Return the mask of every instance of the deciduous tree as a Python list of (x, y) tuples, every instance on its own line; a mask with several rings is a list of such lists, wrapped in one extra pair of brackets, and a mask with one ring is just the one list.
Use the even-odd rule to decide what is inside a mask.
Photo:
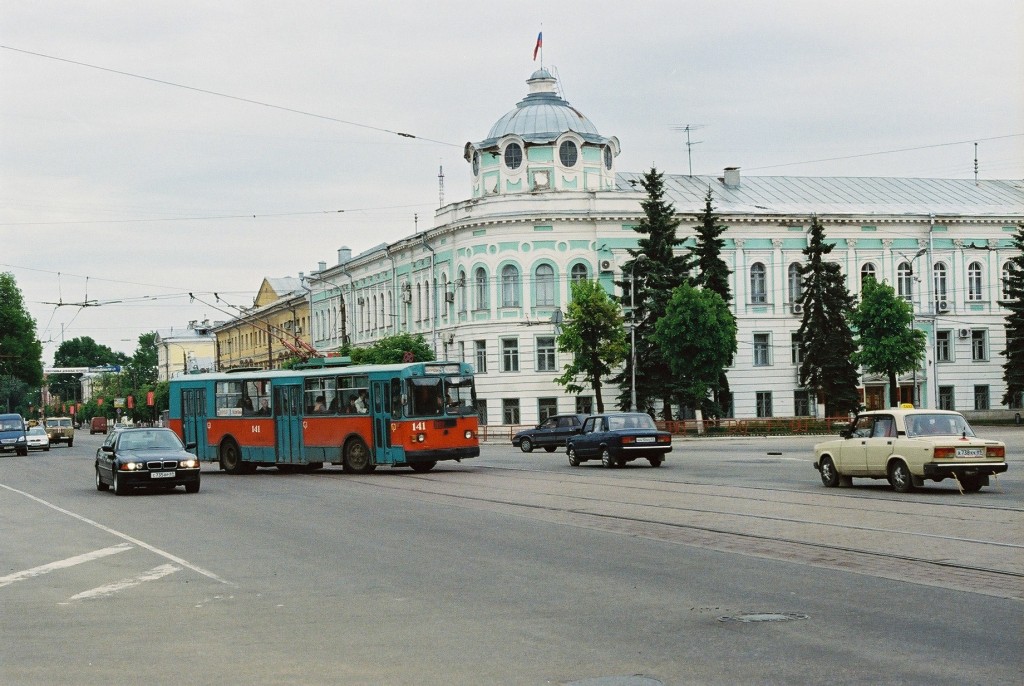
[(0, 377), (19, 380), (29, 388), (38, 388), (42, 382), (42, 345), (36, 335), (35, 322), (25, 307), (22, 294), (12, 273), (0, 273)]
[(896, 407), (899, 403), (899, 397), (897, 380), (899, 375), (917, 369), (925, 352), (926, 336), (924, 332), (913, 327), (913, 312), (910, 304), (898, 297), (891, 286), (869, 278), (863, 285), (860, 305), (852, 313), (851, 322), (858, 335), (859, 350), (852, 359), (871, 373), (884, 374), (888, 377), (890, 406)]
[(628, 349), (622, 315), (618, 306), (598, 282), (580, 280), (572, 283), (572, 300), (567, 308), (568, 318), (558, 337), (558, 350), (572, 354), (572, 361), (564, 366), (563, 374), (554, 380), (565, 388), (567, 393), (577, 394), (585, 390), (584, 383), (594, 390), (597, 412), (604, 412), (604, 402), (602, 392), (604, 378), (625, 359)]

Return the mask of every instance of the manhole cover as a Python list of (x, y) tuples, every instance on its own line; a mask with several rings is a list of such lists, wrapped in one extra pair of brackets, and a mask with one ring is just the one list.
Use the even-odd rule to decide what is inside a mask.
[(746, 623), (769, 622), (776, 622), (807, 619), (808, 615), (796, 613), (744, 613), (739, 615), (729, 616), (722, 616), (717, 619), (723, 622), (741, 622)]

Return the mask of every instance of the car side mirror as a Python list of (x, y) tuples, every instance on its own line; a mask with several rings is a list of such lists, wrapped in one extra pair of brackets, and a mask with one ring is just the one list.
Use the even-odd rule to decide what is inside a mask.
[(851, 438), (852, 434), (852, 432), (848, 429), (844, 429), (839, 432), (839, 435), (845, 439), (847, 439)]
[(103, 445), (101, 448), (102, 451), (106, 453), (113, 453), (114, 449), (113, 445)]
[(189, 442), (184, 445), (187, 452), (195, 449), (197, 447), (197, 443), (195, 442)]

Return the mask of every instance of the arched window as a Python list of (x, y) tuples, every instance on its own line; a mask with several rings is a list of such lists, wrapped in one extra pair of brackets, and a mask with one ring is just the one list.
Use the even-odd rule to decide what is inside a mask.
[(576, 143), (570, 140), (566, 140), (561, 143), (559, 147), (559, 155), (561, 164), (566, 167), (574, 167), (577, 161), (578, 153)]
[(466, 271), (460, 269), (457, 284), (458, 302), (457, 306), (459, 312), (466, 312), (468, 307), (467, 298)]
[(788, 284), (789, 302), (794, 303), (798, 302), (802, 295), (802, 286), (801, 265), (798, 263), (792, 263), (788, 269)]
[(897, 295), (908, 302), (912, 302), (913, 296), (913, 274), (911, 265), (907, 262), (901, 262), (897, 268)]
[(1012, 298), (1010, 285), (1011, 277), (1011, 262), (1008, 261), (1003, 265), (1001, 273), (1001, 282), (1002, 280), (1001, 289), (1002, 299), (1008, 301)]
[(379, 328), (386, 329), (387, 325), (386, 313), (385, 304), (385, 298), (383, 292), (379, 299), (379, 309), (380, 319)]
[(422, 321), (423, 317), (422, 292), (421, 285), (417, 283), (416, 286), (416, 315), (415, 320), (418, 322)]
[(519, 271), (514, 265), (506, 265), (502, 270), (501, 293), (502, 299), (501, 303), (503, 307), (520, 307), (520, 278)]
[[(447, 319), (449, 310), (449, 294), (454, 287), (454, 284), (449, 283), (445, 272), (441, 273), (440, 281), (443, 291), (440, 299), (436, 308), (440, 311), (441, 317)], [(454, 296), (450, 302), (454, 302)]]
[(571, 267), (571, 281), (574, 282), (588, 279), (588, 270), (586, 264), (578, 263)]
[(536, 268), (535, 275), (536, 298), (534, 304), (537, 306), (553, 306), (555, 303), (555, 283), (554, 270), (550, 265), (542, 264)]
[(423, 282), (424, 305), (423, 314), (423, 319), (425, 323), (429, 323), (431, 319), (432, 304), (431, 299), (431, 286), (429, 280)]
[(475, 294), (474, 309), (479, 310), (485, 310), (489, 309), (489, 297), (488, 280), (486, 270), (482, 267), (475, 269), (474, 288)]
[(521, 166), (523, 157), (522, 147), (517, 143), (513, 142), (506, 146), (504, 153), (504, 161), (509, 170), (516, 170)]
[(756, 304), (762, 304), (767, 302), (767, 294), (766, 269), (763, 263), (757, 262), (751, 265), (750, 272), (750, 302)]
[(983, 280), (982, 276), (983, 270), (982, 266), (980, 262), (973, 262), (969, 264), (967, 271), (968, 283), (968, 301), (981, 301), (983, 298)]
[(938, 262), (933, 265), (933, 285), (936, 307), (936, 311), (941, 311), (944, 309), (940, 303), (947, 303), (948, 308), (947, 291), (947, 268), (944, 263)]
[(862, 265), (860, 274), (861, 276), (861, 290), (863, 290), (865, 282), (869, 279), (876, 279), (876, 268), (874, 264), (869, 262)]

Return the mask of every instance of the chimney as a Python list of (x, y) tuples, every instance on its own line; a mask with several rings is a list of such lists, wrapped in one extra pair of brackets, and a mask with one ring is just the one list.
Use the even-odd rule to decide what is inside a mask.
[(318, 272), (322, 273), (322, 272), (326, 271), (326, 262), (324, 261), (319, 261), (318, 264)]
[(724, 177), (723, 181), (725, 186), (728, 188), (738, 188), (740, 185), (740, 167), (726, 167), (724, 170)]
[(342, 246), (338, 251), (338, 265), (343, 264), (348, 261), (352, 259), (352, 250), (346, 246)]

